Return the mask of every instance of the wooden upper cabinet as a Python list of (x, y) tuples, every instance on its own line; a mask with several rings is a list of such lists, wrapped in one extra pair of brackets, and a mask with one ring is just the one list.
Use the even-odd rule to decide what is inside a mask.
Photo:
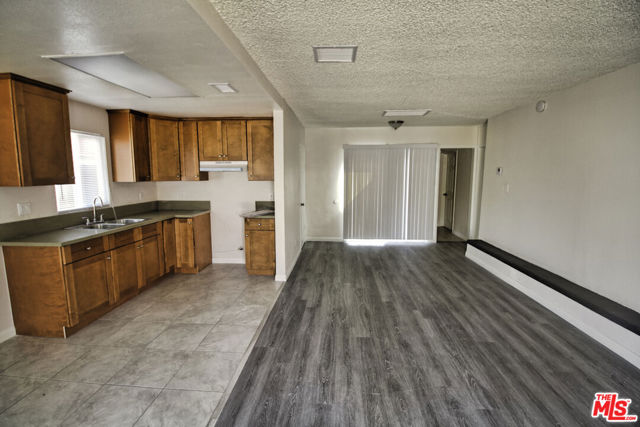
[(180, 141), (180, 154), (181, 176), (181, 180), (186, 181), (192, 181), (207, 180), (206, 173), (200, 173), (199, 166), (200, 159), (199, 155), (198, 140), (197, 122), (193, 121), (182, 121), (179, 123)]
[(247, 155), (246, 120), (224, 120), (222, 123), (223, 147), (223, 160), (234, 161), (247, 161)]
[(74, 183), (67, 94), (67, 90), (9, 73), (0, 74), (0, 186), (30, 186)]
[(197, 128), (200, 161), (218, 161), (223, 160), (224, 148), (223, 150), (222, 121), (220, 120), (206, 120), (202, 121), (197, 121)]
[(149, 139), (151, 159), (151, 177), (153, 181), (171, 181), (180, 180), (181, 176), (180, 165), (179, 121), (171, 119), (163, 119), (149, 118)]
[(149, 149), (148, 119), (146, 115), (132, 110), (108, 110), (113, 178), (114, 182), (127, 182), (150, 181), (151, 177)]
[(247, 138), (248, 160), (248, 179), (251, 181), (272, 181), (274, 178), (274, 153), (273, 124), (272, 120), (247, 120)]

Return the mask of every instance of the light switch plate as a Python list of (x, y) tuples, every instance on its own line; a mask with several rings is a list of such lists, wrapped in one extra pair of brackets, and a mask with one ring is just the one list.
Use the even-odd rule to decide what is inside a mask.
[(23, 216), (30, 216), (31, 214), (31, 202), (18, 202), (17, 205), (18, 216), (22, 217)]

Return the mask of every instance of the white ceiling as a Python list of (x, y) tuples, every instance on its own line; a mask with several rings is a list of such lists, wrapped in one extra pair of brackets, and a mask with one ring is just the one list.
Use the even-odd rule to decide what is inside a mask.
[[(430, 108), (434, 111), (424, 118), (406, 119), (409, 125), (452, 125), (481, 123), (485, 119), (520, 105), (532, 102), (548, 93), (640, 61), (640, 0), (576, 0), (560, 1), (538, 0), (452, 1), (384, 0), (282, 0), (265, 2), (261, 0), (211, 0), (212, 4), (243, 44), (267, 77), (306, 125), (353, 126), (385, 125), (387, 119), (380, 117), (384, 109)], [(315, 64), (313, 59), (312, 45), (344, 45), (355, 44), (359, 45), (356, 64)]]
[[(151, 113), (181, 116), (271, 116), (274, 106), (272, 100), (228, 50), (185, 0), (0, 0), (0, 72), (12, 72), (72, 90), (70, 98), (106, 108), (132, 108)], [(156, 98), (150, 99), (47, 59), (41, 55), (78, 54), (93, 54), (121, 51), (141, 65), (164, 75), (187, 89), (198, 97), (182, 98)], [(238, 90), (238, 94), (222, 95), (215, 89), (208, 86), (209, 82), (229, 82)]]

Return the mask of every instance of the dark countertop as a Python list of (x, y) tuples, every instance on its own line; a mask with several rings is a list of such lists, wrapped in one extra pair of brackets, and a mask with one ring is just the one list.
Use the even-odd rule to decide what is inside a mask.
[(273, 210), (257, 210), (255, 211), (247, 212), (239, 215), (242, 217), (245, 218), (275, 218), (275, 214)]
[(146, 225), (173, 218), (190, 218), (204, 214), (209, 213), (211, 210), (164, 210), (162, 211), (153, 211), (141, 213), (130, 216), (136, 218), (144, 218), (144, 221), (107, 230), (95, 229), (61, 229), (23, 237), (17, 237), (0, 242), (0, 245), (7, 246), (64, 246), (102, 236), (113, 234), (122, 231)]

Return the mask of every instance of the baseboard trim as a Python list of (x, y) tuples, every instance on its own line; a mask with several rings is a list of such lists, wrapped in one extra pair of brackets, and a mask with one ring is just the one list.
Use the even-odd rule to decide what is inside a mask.
[(339, 237), (307, 237), (306, 241), (311, 241), (330, 242), (343, 242), (344, 240), (343, 238)]
[(16, 332), (15, 327), (10, 327), (0, 331), (0, 343), (3, 342), (16, 335)]
[(234, 258), (213, 258), (211, 263), (218, 264), (245, 264), (245, 260), (244, 259)]
[(556, 314), (634, 365), (640, 369), (640, 337), (634, 333), (588, 308), (515, 269), (490, 255), (470, 245), (467, 244), (466, 257)]

